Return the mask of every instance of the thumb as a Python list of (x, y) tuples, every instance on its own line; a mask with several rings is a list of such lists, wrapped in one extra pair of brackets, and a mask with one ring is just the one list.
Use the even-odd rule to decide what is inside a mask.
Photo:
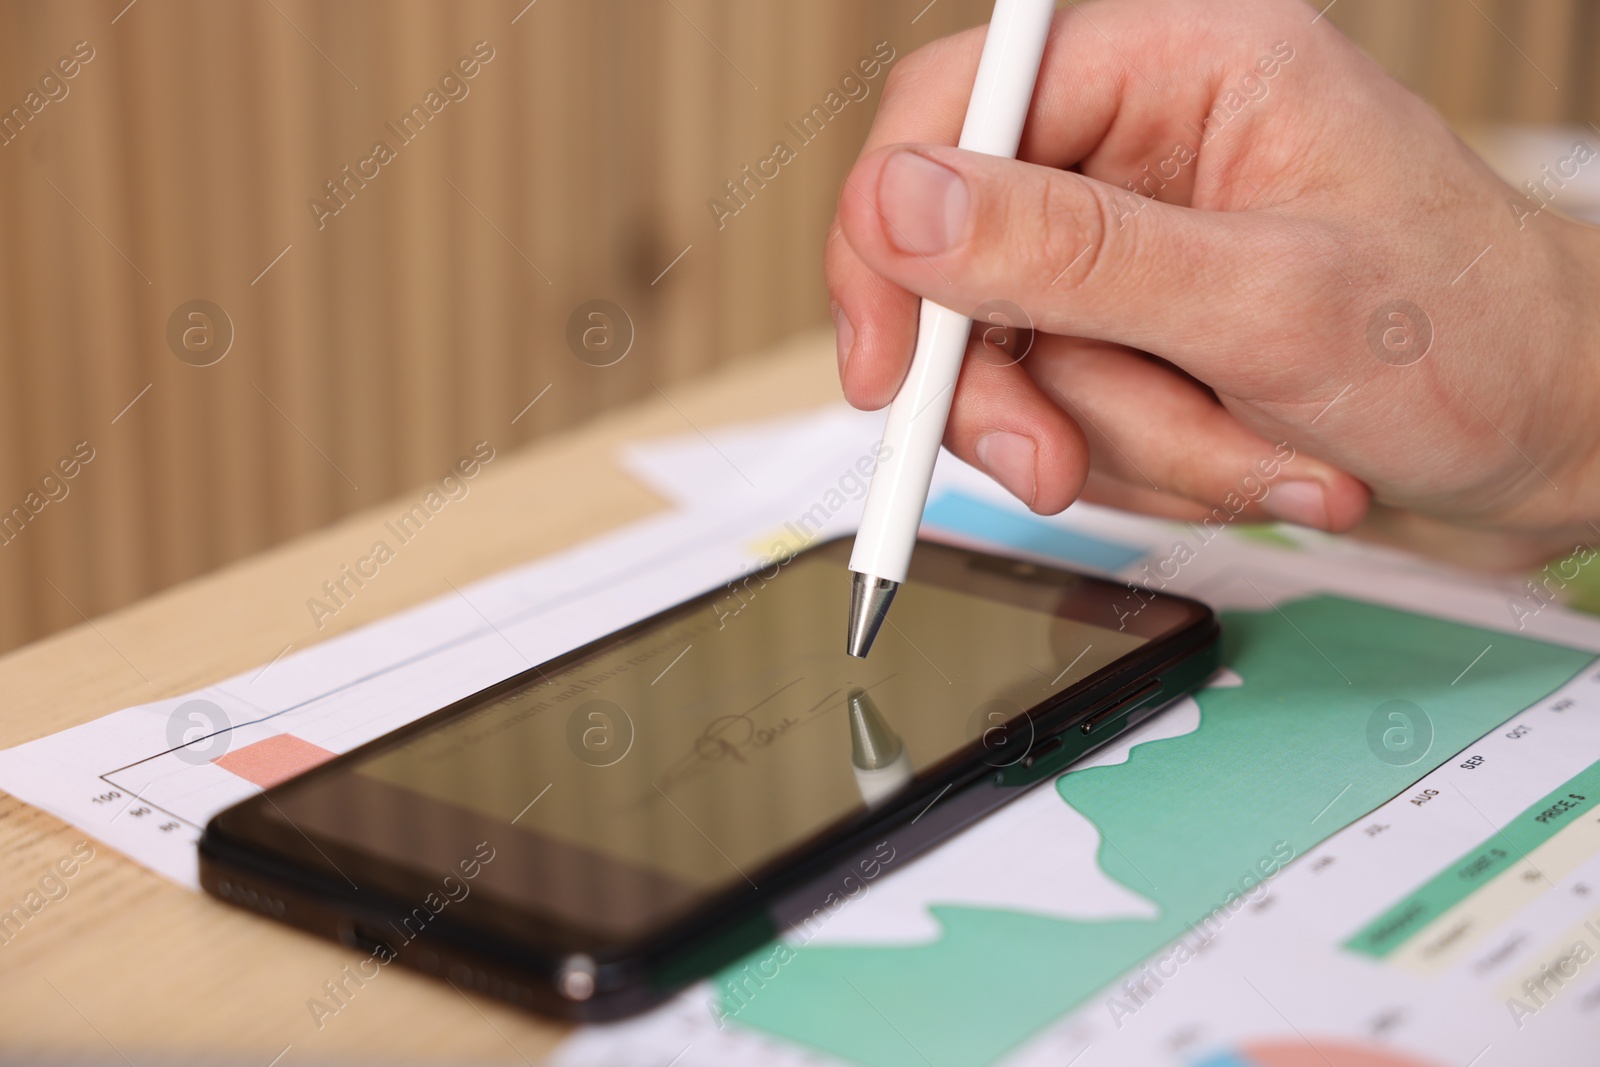
[[(1160, 355), (1222, 392), (1259, 396), (1272, 387), (1263, 374), (1293, 374), (1294, 366), (1276, 361), (1264, 368), (1262, 357), (1291, 339), (1327, 336), (1330, 301), (1313, 298), (1327, 289), (1328, 269), (1297, 236), (1315, 223), (1291, 224), (1275, 210), (1203, 211), (1156, 201), (1075, 173), (941, 146), (900, 145), (873, 152), (859, 160), (841, 192), (839, 218), (850, 246), (869, 268), (909, 291), (969, 314), (986, 301), (1004, 299), (1016, 303), (1043, 331), (1115, 342)], [(1299, 395), (1304, 383), (1283, 383)]]

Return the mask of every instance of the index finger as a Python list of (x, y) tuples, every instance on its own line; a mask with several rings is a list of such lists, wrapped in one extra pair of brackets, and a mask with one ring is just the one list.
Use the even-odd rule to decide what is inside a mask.
[[(886, 406), (897, 391), (910, 363), (915, 339), (918, 297), (869, 268), (843, 238), (837, 211), (824, 249), (824, 266), (836, 330), (841, 381), (847, 401), (865, 410)], [(931, 143), (956, 144), (982, 44), (984, 29), (980, 27), (931, 43), (891, 68), (876, 117), (861, 154), (914, 131)], [(853, 188), (847, 175), (839, 197), (863, 197), (865, 191)]]

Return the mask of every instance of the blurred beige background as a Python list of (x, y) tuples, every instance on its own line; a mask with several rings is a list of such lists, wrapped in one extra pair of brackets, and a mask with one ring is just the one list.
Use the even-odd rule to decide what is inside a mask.
[[(883, 41), (898, 54), (988, 16), (984, 0), (498, 0), (313, 3), (306, 0), (101, 0), (41, 4), (11, 1), (0, 9), (0, 520), (0, 649), (13, 647), (234, 560), (440, 476), (482, 440), (502, 451), (660, 390), (827, 318), (820, 249), (839, 181), (863, 138), (885, 76), (847, 106), (735, 215), (716, 219), (706, 203), (757, 161)], [(1600, 0), (1337, 0), (1326, 16), (1469, 133), (1495, 123), (1584, 125), (1600, 114)], [(632, 349), (615, 366), (591, 367), (568, 350), (568, 317), (592, 298), (620, 305), (633, 325)], [(536, 525), (560, 500), (529, 500), (526, 522)], [(420, 104), (409, 143), (390, 129)], [(394, 159), (368, 162), (378, 138), (394, 147)]]

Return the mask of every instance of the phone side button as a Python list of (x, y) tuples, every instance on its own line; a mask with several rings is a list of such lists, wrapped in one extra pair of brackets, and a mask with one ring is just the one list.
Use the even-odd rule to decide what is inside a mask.
[(1033, 767), (1039, 761), (1051, 755), (1063, 745), (1062, 737), (1058, 735), (1045, 739), (1034, 747), (1021, 761), (1021, 766), (1025, 769)]
[(1086, 736), (1113, 719), (1133, 710), (1154, 696), (1161, 688), (1161, 679), (1153, 679), (1141, 688), (1117, 700), (1109, 706), (1093, 714), (1081, 724), (1080, 729)]

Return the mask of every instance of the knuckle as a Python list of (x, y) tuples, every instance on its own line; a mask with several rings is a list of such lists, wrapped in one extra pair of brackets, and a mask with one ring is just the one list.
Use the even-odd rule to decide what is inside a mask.
[(969, 54), (975, 63), (977, 49), (981, 48), (983, 28), (976, 28), (932, 41), (895, 60), (889, 68), (883, 86), (880, 110), (903, 95), (910, 96), (905, 106), (914, 108), (919, 101), (940, 95), (938, 90), (949, 82), (952, 65), (959, 66)]
[(1292, 228), (1281, 230), (1262, 252), (1260, 268), (1255, 274), (1256, 284), (1264, 290), (1261, 301), (1282, 311), (1277, 327), (1280, 335), (1291, 340), (1307, 340), (1327, 336), (1332, 326), (1357, 314), (1361, 287), (1349, 284), (1351, 279), (1362, 275), (1347, 241), (1335, 231), (1312, 220), (1299, 219)]
[(916, 68), (922, 63), (920, 50), (902, 58), (890, 68), (884, 82), (882, 93), (882, 101), (886, 102), (896, 99), (905, 90), (908, 79), (914, 79)]
[(830, 233), (823, 250), (823, 261), (825, 285), (830, 296), (836, 304), (851, 293), (852, 288), (850, 276), (854, 255), (836, 223)]
[(1036, 195), (1037, 240), (1031, 242), (1032, 272), (1048, 288), (1081, 288), (1091, 283), (1099, 272), (1108, 234), (1108, 211), (1102, 197), (1092, 184), (1073, 175), (1044, 174)]
[(841, 262), (848, 243), (844, 240), (842, 224), (836, 215), (828, 229), (823, 244), (823, 255), (825, 271), (831, 274)]
[(941, 42), (937, 41), (919, 48), (890, 65), (883, 89), (883, 101), (887, 102), (909, 92), (914, 97), (921, 95), (919, 89), (926, 79), (939, 76), (938, 52)]

